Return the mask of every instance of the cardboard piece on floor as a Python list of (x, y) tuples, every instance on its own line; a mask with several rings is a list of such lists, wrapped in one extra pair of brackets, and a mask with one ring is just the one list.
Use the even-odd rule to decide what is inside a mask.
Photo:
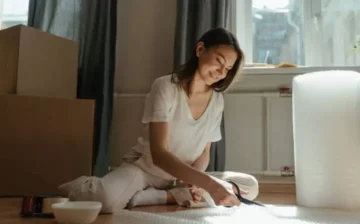
[(66, 39), (29, 27), (23, 25), (19, 25), (6, 29), (0, 31), (0, 93), (15, 94), (21, 95), (53, 97), (59, 98), (76, 99), (78, 64), (78, 45), (76, 42)]
[(94, 111), (94, 100), (73, 100), (11, 95), (0, 95), (0, 171), (0, 196), (29, 195), (55, 194), (59, 193), (57, 189), (58, 185), (82, 175), (91, 175), (92, 166)]

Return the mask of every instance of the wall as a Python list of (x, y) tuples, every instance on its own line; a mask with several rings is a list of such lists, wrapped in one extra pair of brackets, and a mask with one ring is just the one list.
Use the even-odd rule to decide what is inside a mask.
[[(117, 61), (116, 65), (115, 84), (115, 92), (123, 94), (144, 94), (149, 91), (152, 81), (157, 77), (165, 75), (171, 72), (173, 67), (173, 50), (176, 14), (176, 0), (153, 0), (149, 1), (141, 0), (127, 0), (118, 2), (118, 28), (116, 52)], [(143, 110), (143, 103), (144, 97), (131, 95), (130, 97), (117, 97), (114, 102), (114, 112), (112, 136), (110, 141), (111, 153), (111, 165), (118, 165), (123, 154), (129, 150), (135, 143), (142, 126), (140, 122)]]
[(153, 0), (149, 1), (139, 0), (118, 1), (118, 29), (116, 53), (117, 60), (116, 67), (115, 90), (119, 93), (145, 93), (149, 90), (150, 85), (154, 78), (170, 73), (173, 68), (173, 50), (176, 14), (176, 0)]

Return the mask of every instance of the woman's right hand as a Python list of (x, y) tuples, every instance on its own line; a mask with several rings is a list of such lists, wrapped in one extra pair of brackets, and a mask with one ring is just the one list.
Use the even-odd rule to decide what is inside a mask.
[(232, 206), (236, 206), (240, 205), (240, 201), (235, 196), (219, 183), (212, 178), (208, 175), (194, 168), (181, 160), (171, 152), (169, 150), (169, 127), (167, 122), (151, 122), (149, 126), (149, 131), (150, 147), (153, 164), (161, 169), (165, 171), (169, 174), (181, 180), (186, 183), (190, 183), (203, 189), (207, 191), (210, 195), (214, 201), (215, 205)]
[(238, 206), (240, 205), (240, 201), (239, 200), (235, 195), (228, 191), (225, 187), (218, 183), (219, 182), (214, 181), (210, 186), (208, 190), (207, 190), (209, 194), (210, 194), (216, 205), (221, 206)]

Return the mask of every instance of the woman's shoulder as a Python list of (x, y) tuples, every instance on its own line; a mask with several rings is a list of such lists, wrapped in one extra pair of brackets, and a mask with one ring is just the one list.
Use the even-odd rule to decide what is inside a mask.
[(224, 96), (222, 92), (218, 92), (214, 91), (213, 94), (214, 94), (213, 98), (214, 96), (214, 104), (213, 104), (216, 109), (222, 111), (224, 108)]
[(175, 84), (172, 80), (173, 80), (173, 76), (172, 74), (168, 74), (170, 75), (161, 76), (155, 79), (153, 82), (152, 86), (154, 87), (158, 87), (163, 88), (176, 86), (176, 82)]
[(151, 92), (165, 94), (165, 95), (174, 96), (175, 93), (176, 95), (177, 87), (177, 83), (173, 82), (173, 79), (171, 74), (169, 75), (167, 75), (159, 77), (154, 80), (151, 88)]

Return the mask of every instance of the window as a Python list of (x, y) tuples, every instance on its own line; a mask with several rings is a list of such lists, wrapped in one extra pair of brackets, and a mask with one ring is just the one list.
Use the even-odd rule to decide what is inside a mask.
[(21, 24), (27, 25), (28, 15), (28, 10), (29, 0), (0, 0), (0, 23), (1, 27), (0, 28), (3, 29), (13, 26)]
[(245, 1), (235, 1), (235, 31), (240, 43), (246, 54), (247, 63), (264, 63), (276, 65), (284, 62), (288, 62), (303, 66), (360, 66), (360, 51), (353, 51), (354, 46), (360, 38), (360, 5), (357, 0), (279, 0), (275, 1), (263, 0), (247, 0)]

